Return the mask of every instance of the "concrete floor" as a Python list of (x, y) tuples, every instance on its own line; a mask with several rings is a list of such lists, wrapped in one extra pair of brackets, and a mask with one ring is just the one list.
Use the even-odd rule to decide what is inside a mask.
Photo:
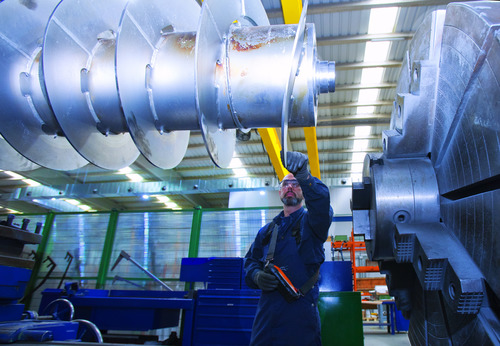
[(382, 328), (382, 329), (377, 326), (363, 326), (364, 338), (364, 346), (405, 346), (410, 345), (407, 333), (403, 332), (392, 335), (389, 333), (387, 333), (387, 328)]

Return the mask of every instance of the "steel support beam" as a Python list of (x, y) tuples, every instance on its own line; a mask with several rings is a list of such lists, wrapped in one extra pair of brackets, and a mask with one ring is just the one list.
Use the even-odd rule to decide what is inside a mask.
[[(374, 8), (393, 7), (403, 7), (436, 6), (444, 6), (454, 1), (447, 0), (370, 0), (366, 1), (344, 2), (341, 3), (325, 4), (309, 5), (307, 14), (310, 15), (328, 13), (337, 13), (349, 11), (354, 11), (369, 10)], [(277, 9), (267, 11), (268, 18), (277, 18), (281, 16), (283, 12)]]

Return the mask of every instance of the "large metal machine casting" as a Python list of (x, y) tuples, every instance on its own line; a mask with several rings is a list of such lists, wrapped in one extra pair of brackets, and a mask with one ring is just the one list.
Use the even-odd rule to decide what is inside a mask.
[(383, 133), (383, 154), (367, 155), (364, 164), (363, 182), (354, 184), (352, 200), (354, 232), (365, 237), (370, 258), (379, 261), (382, 271), (386, 273), (390, 294), (395, 296), (398, 306), (410, 319), (410, 342), (415, 345), (500, 345), (500, 231), (500, 85), (500, 2), (495, 2), (450, 3), (445, 11), (436, 11), (424, 21), (412, 40), (399, 80), (390, 129)]
[(186, 151), (191, 130), (201, 130), (209, 154), (215, 164), (221, 167), (228, 167), (233, 155), (237, 128), (244, 132), (254, 128), (281, 127), (284, 140), (289, 126), (315, 126), (319, 93), (333, 92), (335, 85), (335, 63), (317, 60), (314, 25), (305, 24), (306, 0), (299, 25), (271, 25), (260, 0), (207, 0), (201, 8), (194, 0), (145, 1), (111, 0), (107, 1), (51, 0), (35, 2), (4, 0), (0, 5), (0, 83), (1, 87), (0, 134), (21, 156), (14, 151), (2, 139), (0, 146), (5, 149), (0, 162), (0, 168), (14, 170), (34, 169), (32, 162), (51, 169), (68, 170), (79, 168), (90, 162), (105, 169), (121, 169), (133, 163), (140, 153), (157, 167), (168, 169), (176, 166), (182, 159)]

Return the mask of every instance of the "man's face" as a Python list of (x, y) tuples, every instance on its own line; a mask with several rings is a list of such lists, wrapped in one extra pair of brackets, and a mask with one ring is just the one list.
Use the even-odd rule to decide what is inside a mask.
[(291, 175), (287, 175), (280, 184), (280, 188), (279, 192), (280, 194), (280, 198), (284, 205), (289, 206), (293, 206), (300, 205), (303, 199), (303, 195), (302, 190), (297, 180)]

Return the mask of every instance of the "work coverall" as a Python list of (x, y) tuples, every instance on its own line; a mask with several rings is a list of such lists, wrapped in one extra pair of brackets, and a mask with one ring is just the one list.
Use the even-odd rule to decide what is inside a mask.
[[(279, 228), (273, 263), (281, 268), (291, 280), (295, 287), (299, 288), (313, 276), (325, 259), (323, 244), (327, 240), (328, 232), (332, 219), (333, 211), (330, 205), (330, 196), (328, 188), (317, 178), (311, 176), (307, 180), (299, 182), (305, 199), (307, 212), (303, 207), (293, 213), (288, 217), (284, 217), (283, 211), (272, 220)], [(277, 290), (269, 292), (263, 291), (260, 298), (253, 326), (251, 345), (273, 346), (280, 345), (294, 346), (321, 345), (320, 324), (317, 303), (319, 295), (318, 282), (312, 289), (304, 296), (295, 301), (288, 303)], [(268, 224), (260, 229), (245, 258), (245, 281), (250, 288), (258, 288), (252, 278), (255, 270), (263, 269), (269, 246), (271, 229)], [(300, 230), (296, 237), (291, 235), (297, 220), (301, 223)]]

